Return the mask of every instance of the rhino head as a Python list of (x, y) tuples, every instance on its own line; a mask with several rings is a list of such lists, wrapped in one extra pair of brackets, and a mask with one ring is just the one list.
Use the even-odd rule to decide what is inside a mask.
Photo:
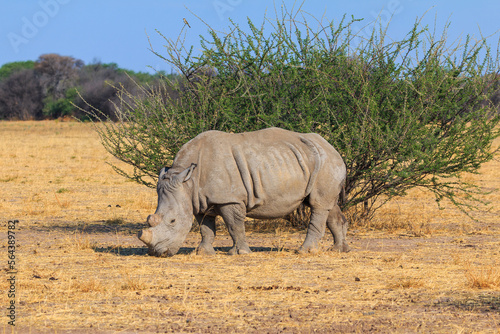
[(163, 256), (172, 256), (176, 254), (184, 241), (192, 226), (193, 220), (193, 212), (189, 184), (186, 182), (191, 178), (193, 170), (197, 167), (193, 164), (181, 172), (176, 174), (166, 167), (160, 171), (157, 187), (158, 199), (158, 204), (155, 213), (147, 217), (147, 222), (150, 227), (139, 232), (137, 237), (148, 246), (150, 255)]

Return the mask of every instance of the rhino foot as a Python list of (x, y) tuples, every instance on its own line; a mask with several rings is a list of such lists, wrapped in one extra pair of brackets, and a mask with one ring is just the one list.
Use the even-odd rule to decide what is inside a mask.
[(301, 246), (296, 252), (299, 254), (315, 254), (319, 252), (318, 248), (314, 247), (307, 247)]
[(210, 245), (201, 245), (197, 247), (196, 254), (198, 255), (215, 255), (215, 249)]
[(228, 251), (228, 255), (235, 255), (239, 254), (240, 255), (247, 254), (251, 253), (251, 249), (250, 251), (249, 247), (241, 248), (239, 248), (235, 246)]
[(346, 242), (343, 243), (339, 245), (335, 245), (332, 247), (328, 249), (328, 251), (343, 252), (350, 252), (350, 248)]

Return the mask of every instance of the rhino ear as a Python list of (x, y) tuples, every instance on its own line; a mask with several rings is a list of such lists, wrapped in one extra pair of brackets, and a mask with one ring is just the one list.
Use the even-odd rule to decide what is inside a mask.
[(182, 183), (187, 181), (191, 178), (193, 170), (197, 167), (197, 164), (192, 163), (190, 167), (187, 168), (183, 171), (175, 176), (174, 177), (172, 181), (175, 186), (179, 185)]
[(168, 171), (171, 167), (165, 167), (161, 169), (159, 175), (159, 180), (162, 180), (166, 175)]

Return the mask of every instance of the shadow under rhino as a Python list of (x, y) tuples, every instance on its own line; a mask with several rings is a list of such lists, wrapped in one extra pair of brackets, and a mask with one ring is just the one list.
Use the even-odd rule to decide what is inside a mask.
[[(102, 253), (113, 254), (119, 256), (139, 256), (150, 255), (148, 248), (140, 247), (127, 247), (108, 246), (104, 247), (92, 247), (93, 250), (98, 253)], [(291, 249), (284, 248), (262, 247), (250, 247), (251, 251), (256, 253), (275, 252), (289, 252)], [(181, 247), (177, 253), (187, 255), (195, 252), (196, 248), (192, 247)], [(232, 247), (216, 247), (213, 249), (217, 252), (228, 252)]]

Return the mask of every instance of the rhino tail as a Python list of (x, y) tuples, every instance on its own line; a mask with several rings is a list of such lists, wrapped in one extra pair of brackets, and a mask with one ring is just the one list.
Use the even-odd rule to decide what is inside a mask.
[(316, 181), (318, 174), (320, 170), (323, 165), (325, 158), (325, 153), (321, 147), (317, 145), (312, 141), (306, 138), (302, 137), (300, 139), (302, 143), (304, 143), (313, 153), (315, 165), (314, 163), (314, 169), (309, 177), (309, 181), (306, 188), (306, 196), (310, 193)]
[(338, 204), (340, 207), (341, 208), (345, 205), (347, 198), (346, 199), (345, 184), (346, 183), (345, 178), (342, 182), (341, 186), (341, 190), (339, 196)]

